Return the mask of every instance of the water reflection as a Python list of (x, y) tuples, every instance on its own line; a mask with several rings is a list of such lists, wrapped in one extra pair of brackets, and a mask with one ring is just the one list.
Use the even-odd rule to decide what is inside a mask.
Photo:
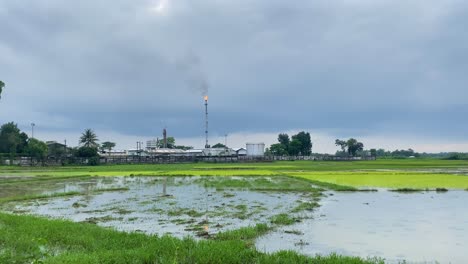
[(433, 192), (425, 193), (403, 194), (381, 191), (377, 193), (339, 193), (322, 200), (322, 206), (316, 213), (316, 219), (303, 221), (288, 229), (302, 230), (303, 235), (293, 235), (284, 233), (285, 228), (257, 240), (257, 247), (271, 252), (283, 249), (297, 250), (306, 254), (328, 254), (334, 252), (347, 255), (364, 256), (377, 256), (385, 258), (388, 262), (395, 263), (406, 259), (409, 263), (432, 263), (436, 261), (443, 263), (468, 263), (468, 255), (465, 250), (468, 246), (468, 212), (465, 205), (468, 200), (468, 192), (458, 191), (451, 191), (447, 193), (439, 194)]

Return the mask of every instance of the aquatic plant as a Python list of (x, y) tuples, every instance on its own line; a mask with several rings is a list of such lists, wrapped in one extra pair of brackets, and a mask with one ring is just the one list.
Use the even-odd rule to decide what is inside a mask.
[(270, 219), (270, 222), (276, 225), (291, 225), (296, 222), (296, 220), (292, 218), (287, 214), (286, 213), (282, 213), (274, 216)]

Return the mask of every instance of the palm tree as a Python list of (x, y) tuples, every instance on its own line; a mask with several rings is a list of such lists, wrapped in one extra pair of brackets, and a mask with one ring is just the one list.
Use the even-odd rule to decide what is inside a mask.
[(1, 99), (1, 94), (3, 89), (5, 86), (4, 81), (3, 83), (0, 79), (0, 97)]
[(80, 138), (80, 144), (83, 144), (84, 147), (98, 147), (97, 141), (100, 141), (97, 139), (97, 135), (94, 132), (94, 131), (90, 129), (86, 129), (82, 134)]
[(103, 142), (101, 147), (103, 151), (104, 150), (108, 150), (108, 151), (109, 156), (111, 151), (116, 145), (116, 143), (112, 142), (105, 141), (107, 142)]

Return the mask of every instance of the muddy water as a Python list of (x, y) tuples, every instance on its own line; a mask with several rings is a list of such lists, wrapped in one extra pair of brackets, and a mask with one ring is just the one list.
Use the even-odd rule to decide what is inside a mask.
[[(301, 223), (280, 229), (257, 240), (256, 244), (258, 249), (270, 252), (286, 249), (294, 250), (310, 255), (336, 253), (363, 257), (374, 256), (385, 258), (388, 263), (396, 263), (403, 260), (412, 263), (468, 263), (468, 212), (467, 208), (468, 192), (458, 191), (452, 191), (440, 194), (432, 192), (404, 194), (381, 191), (377, 193), (335, 193), (321, 200), (322, 207), (315, 212), (315, 220), (305, 220)], [(300, 230), (303, 234), (292, 234), (284, 233), (291, 230)]]
[[(153, 177), (108, 177), (68, 183), (57, 186), (53, 185), (42, 193), (50, 193), (76, 191), (84, 192), (86, 194), (68, 197), (60, 197), (8, 204), (4, 206), (4, 210), (15, 213), (40, 215), (48, 217), (69, 219), (78, 222), (89, 222), (123, 231), (134, 231), (160, 235), (169, 234), (177, 237), (192, 236), (202, 233), (214, 234), (221, 231), (230, 230), (266, 222), (274, 215), (287, 212), (296, 205), (301, 198), (299, 193), (258, 192), (245, 190), (219, 190), (205, 187), (210, 178), (190, 177), (159, 178)], [(121, 187), (129, 188), (127, 190), (105, 191), (97, 191)]]

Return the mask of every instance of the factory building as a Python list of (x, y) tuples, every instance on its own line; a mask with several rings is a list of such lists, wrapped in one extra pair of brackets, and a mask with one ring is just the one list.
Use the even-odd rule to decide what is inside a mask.
[(158, 144), (159, 140), (155, 139), (151, 140), (146, 141), (146, 149), (149, 150), (154, 150), (158, 148)]
[(203, 150), (203, 155), (206, 156), (236, 156), (237, 154), (233, 149), (227, 148), (207, 148)]

